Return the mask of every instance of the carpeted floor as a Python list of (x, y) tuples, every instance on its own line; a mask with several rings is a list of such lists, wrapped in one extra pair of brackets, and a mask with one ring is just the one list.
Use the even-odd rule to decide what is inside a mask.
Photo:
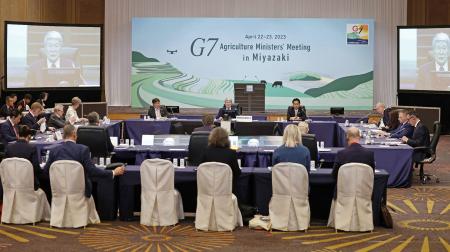
[(438, 160), (427, 168), (427, 171), (437, 175), (440, 179), (440, 184), (432, 183), (423, 186), (419, 184), (417, 178), (411, 188), (403, 189), (388, 189), (388, 204), (394, 220), (394, 229), (376, 228), (372, 233), (337, 233), (333, 230), (314, 223), (308, 232), (276, 232), (256, 231), (245, 228), (240, 228), (233, 232), (197, 232), (193, 227), (193, 219), (188, 219), (175, 227), (157, 228), (140, 226), (138, 222), (109, 222), (96, 225), (92, 225), (85, 229), (61, 229), (49, 228), (47, 223), (42, 223), (36, 226), (26, 225), (0, 225), (0, 250), (9, 251), (131, 251), (263, 251), (405, 251), (450, 251), (450, 136), (443, 136), (438, 147)]

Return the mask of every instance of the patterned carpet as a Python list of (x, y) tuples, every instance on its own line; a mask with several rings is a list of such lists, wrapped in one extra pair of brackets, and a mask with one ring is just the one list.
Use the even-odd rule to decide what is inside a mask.
[(356, 251), (360, 252), (371, 251), (450, 251), (450, 136), (443, 136), (438, 147), (438, 161), (426, 168), (427, 172), (435, 174), (440, 178), (440, 184), (432, 183), (421, 186), (416, 178), (412, 187), (405, 189), (388, 189), (388, 205), (394, 220), (394, 229), (376, 228), (372, 233), (352, 233), (338, 232), (314, 223), (308, 232), (276, 232), (256, 231), (245, 228), (240, 228), (233, 232), (197, 232), (193, 226), (193, 219), (189, 219), (176, 226), (163, 228), (145, 227), (136, 222), (122, 222), (118, 221), (92, 225), (85, 229), (63, 229), (49, 228), (48, 223), (42, 223), (36, 226), (26, 225), (0, 225), (0, 250), (7, 251), (123, 251), (263, 251)]

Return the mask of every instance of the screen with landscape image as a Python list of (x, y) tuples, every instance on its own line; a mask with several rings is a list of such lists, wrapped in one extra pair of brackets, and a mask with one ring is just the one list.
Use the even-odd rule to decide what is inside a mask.
[(212, 108), (220, 107), (226, 97), (234, 98), (234, 83), (258, 83), (262, 80), (266, 80), (266, 109), (285, 109), (296, 96), (310, 109), (326, 110), (334, 106), (340, 106), (352, 110), (364, 110), (371, 109), (373, 105), (373, 62), (374, 40), (374, 21), (370, 19), (273, 19), (251, 18), (133, 18), (132, 23), (131, 81), (132, 85), (132, 107), (148, 107), (153, 97), (159, 97), (162, 104), (175, 105), (187, 108)]

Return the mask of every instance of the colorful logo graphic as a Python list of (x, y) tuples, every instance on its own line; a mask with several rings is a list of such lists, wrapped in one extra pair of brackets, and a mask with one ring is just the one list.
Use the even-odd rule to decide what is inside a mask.
[(367, 24), (347, 24), (347, 31), (346, 29), (347, 37), (347, 44), (357, 44), (368, 45), (369, 37), (369, 25)]

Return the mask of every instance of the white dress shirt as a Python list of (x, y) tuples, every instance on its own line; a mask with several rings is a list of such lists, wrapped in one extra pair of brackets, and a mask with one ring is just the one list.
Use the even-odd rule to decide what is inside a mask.
[(57, 61), (53, 62), (52, 62), (47, 59), (47, 67), (50, 68), (60, 68), (60, 58), (58, 58)]

